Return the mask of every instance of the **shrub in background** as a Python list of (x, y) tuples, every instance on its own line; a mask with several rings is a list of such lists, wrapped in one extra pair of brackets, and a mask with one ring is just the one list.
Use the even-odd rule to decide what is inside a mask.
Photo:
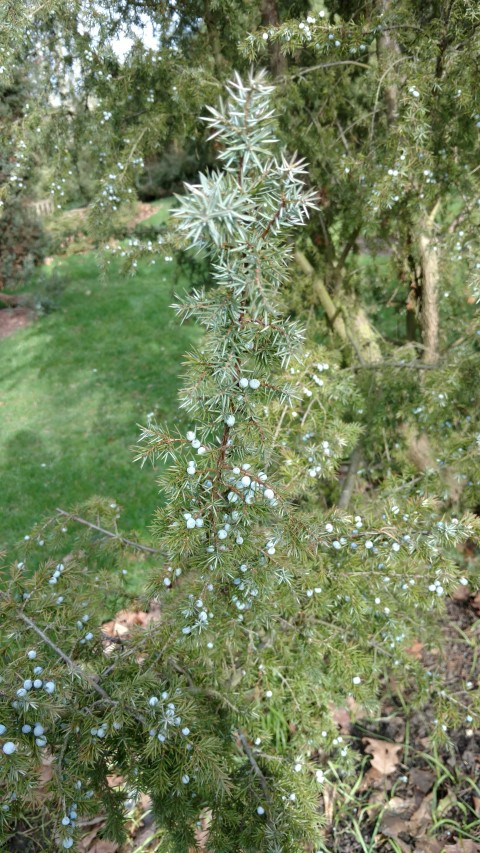
[(5, 203), (0, 212), (0, 290), (9, 290), (22, 284), (28, 277), (36, 266), (42, 262), (46, 254), (46, 239), (41, 222), (25, 204), (23, 200), (12, 198)]
[[(160, 603), (161, 620), (105, 653), (98, 625), (121, 603), (125, 540), (116, 534), (117, 507), (95, 502), (85, 511), (92, 527), (73, 545), (67, 537), (73, 522), (48, 522), (26, 539), (26, 558), (10, 567), (11, 580), (0, 598), (5, 663), (0, 698), (1, 782), (5, 795), (1, 816), (4, 838), (36, 802), (35, 780), (42, 758), (52, 757), (53, 777), (48, 787), (48, 809), (56, 821), (55, 840), (61, 850), (75, 847), (78, 818), (106, 812), (108, 836), (123, 839), (126, 797), (143, 790), (151, 796), (156, 820), (165, 830), (164, 851), (183, 853), (195, 846), (198, 821), (208, 814), (209, 849), (299, 853), (308, 844), (321, 844), (318, 796), (329, 775), (329, 758), (348, 772), (353, 759), (331, 718), (331, 706), (353, 699), (368, 711), (377, 708), (380, 681), (391, 672), (398, 687), (414, 689), (417, 703), (430, 697), (437, 709), (436, 738), (448, 738), (448, 728), (464, 720), (466, 707), (446, 692), (439, 673), (428, 673), (406, 650), (413, 639), (439, 642), (437, 618), (447, 593), (463, 581), (454, 546), (478, 531), (478, 519), (445, 517), (436, 501), (382, 492), (359, 515), (316, 505), (319, 482), (334, 493), (338, 463), (358, 440), (360, 429), (354, 417), (360, 399), (353, 372), (342, 371), (338, 352), (306, 346), (302, 326), (282, 316), (279, 289), (288, 276), (289, 234), (304, 222), (316, 199), (304, 187), (304, 164), (278, 152), (270, 101), (272, 90), (261, 76), (231, 82), (228, 101), (207, 118), (223, 167), (189, 188), (176, 213), (180, 235), (209, 258), (216, 289), (192, 291), (176, 307), (182, 321), (194, 316), (205, 332), (200, 349), (188, 355), (180, 404), (192, 418), (186, 435), (151, 424), (142, 431), (139, 458), (171, 462), (161, 481), (167, 504), (155, 514), (155, 527), (162, 554), (145, 590)], [(105, 777), (117, 771), (127, 780), (124, 792), (109, 788)], [(26, 572), (44, 550), (48, 554), (31, 576)]]

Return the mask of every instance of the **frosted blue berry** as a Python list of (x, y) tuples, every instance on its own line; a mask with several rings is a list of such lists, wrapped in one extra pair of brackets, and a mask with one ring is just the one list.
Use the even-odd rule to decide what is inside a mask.
[(262, 815), (265, 813), (265, 809), (261, 806), (258, 806), (257, 809), (257, 814)]
[(11, 741), (7, 741), (3, 746), (3, 751), (6, 755), (10, 755), (14, 753), (15, 752), (17, 748), (15, 744)]
[(187, 529), (193, 529), (196, 527), (196, 523), (194, 518), (188, 518), (186, 521), (186, 525)]
[(232, 427), (235, 423), (235, 416), (232, 414), (230, 414), (225, 417), (225, 423), (228, 427)]
[(38, 653), (34, 650), (29, 650), (27, 654), (27, 657), (32, 660), (36, 658), (37, 654)]
[(44, 734), (44, 728), (41, 724), (37, 723), (34, 728), (33, 732), (36, 737), (39, 737)]
[(43, 683), (41, 679), (35, 679), (33, 683), (33, 687), (37, 689), (38, 689), (42, 686), (42, 682)]
[(53, 694), (55, 690), (55, 682), (51, 681), (49, 681), (45, 683), (44, 687), (45, 691), (49, 694)]
[(30, 725), (26, 724), (24, 724), (21, 729), (22, 733), (27, 734), (28, 734), (32, 731), (32, 727)]
[(189, 774), (184, 774), (181, 778), (182, 783), (184, 784), (188, 784), (190, 780), (190, 777), (187, 775)]
[(65, 849), (71, 848), (73, 845), (73, 839), (70, 837), (68, 837), (63, 840), (62, 845)]
[(0, 736), (6, 733), (7, 729), (5, 725), (1, 724), (0, 725)]
[(63, 826), (68, 826), (70, 823), (70, 819), (69, 817), (65, 815), (62, 819), (61, 822)]

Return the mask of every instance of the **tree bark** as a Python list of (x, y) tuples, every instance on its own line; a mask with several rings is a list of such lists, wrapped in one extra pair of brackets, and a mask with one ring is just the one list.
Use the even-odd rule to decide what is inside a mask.
[(423, 359), (426, 363), (432, 363), (438, 360), (439, 317), (438, 312), (438, 295), (439, 269), (438, 256), (434, 239), (434, 220), (439, 206), (438, 202), (430, 214), (421, 221), (421, 226), (418, 240), (418, 244), (422, 274), (421, 301), (421, 319), (423, 343), (424, 348)]
[[(395, 38), (391, 36), (388, 31), (382, 31), (379, 36), (377, 42), (377, 53), (380, 70), (386, 74), (388, 65), (392, 65), (401, 57), (401, 50)], [(387, 116), (388, 125), (392, 126), (396, 123), (398, 116), (398, 85), (392, 82), (384, 88), (384, 98)], [(387, 14), (392, 6), (392, 0), (380, 0), (379, 5), (379, 10), (381, 14)]]
[(323, 281), (315, 273), (314, 269), (302, 251), (297, 250), (295, 253), (295, 258), (299, 267), (306, 275), (312, 279), (313, 290), (317, 296), (330, 324), (334, 330), (344, 342), (349, 342), (344, 320), (335, 305)]
[[(287, 59), (281, 52), (281, 44), (277, 42), (270, 45), (270, 69), (271, 73), (274, 78), (284, 75), (287, 71), (288, 64)], [(262, 26), (267, 27), (276, 27), (280, 23), (280, 19), (276, 0), (261, 0), (261, 5), (260, 9)]]

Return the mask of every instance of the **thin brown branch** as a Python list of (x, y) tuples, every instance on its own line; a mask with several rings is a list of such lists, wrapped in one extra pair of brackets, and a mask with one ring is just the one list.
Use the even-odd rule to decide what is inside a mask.
[(55, 512), (71, 520), (95, 530), (110, 538), (114, 539), (129, 547), (148, 553), (155, 554), (164, 554), (161, 550), (136, 542), (92, 523), (75, 514), (67, 512), (58, 507)]
[(96, 681), (94, 677), (87, 673), (53, 642), (43, 630), (24, 613), (20, 611), (17, 616), (46, 643), (56, 654), (60, 658), (67, 664), (70, 670), (78, 675), (83, 679), (87, 680), (90, 685), (102, 698), (110, 703), (114, 701)]
[(362, 448), (360, 444), (357, 444), (352, 453), (351, 456), (348, 470), (337, 505), (338, 509), (346, 510), (350, 502), (353, 492), (358, 471), (362, 462)]
[(237, 734), (243, 750), (248, 759), (253, 770), (263, 790), (267, 801), (270, 801), (270, 793), (267, 781), (258, 764), (248, 743), (248, 741), (244, 733), (240, 729)]

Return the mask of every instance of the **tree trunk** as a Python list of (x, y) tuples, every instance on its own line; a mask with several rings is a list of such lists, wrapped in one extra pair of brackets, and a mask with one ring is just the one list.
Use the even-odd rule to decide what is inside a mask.
[(220, 75), (224, 64), (224, 59), (221, 48), (221, 42), (216, 20), (216, 15), (214, 10), (212, 10), (209, 0), (205, 0), (204, 9), (204, 20), (208, 36), (208, 40), (214, 61), (216, 75)]
[[(377, 40), (377, 55), (381, 72), (387, 75), (387, 70), (389, 66), (393, 66), (400, 57), (401, 53), (400, 47), (394, 37), (387, 31), (382, 31)], [(387, 116), (388, 125), (391, 126), (396, 123), (398, 116), (398, 87), (396, 83), (389, 83), (384, 90), (384, 98)], [(392, 0), (380, 0), (379, 5), (379, 10), (381, 14), (387, 14), (392, 6)]]
[(438, 312), (438, 294), (439, 272), (438, 256), (434, 239), (434, 221), (439, 205), (437, 203), (429, 216), (422, 219), (418, 241), (421, 268), (422, 272), (421, 303), (421, 320), (424, 351), (423, 360), (428, 363), (434, 363), (438, 358), (439, 317)]
[[(265, 27), (277, 27), (280, 21), (277, 4), (276, 0), (261, 0), (261, 5), (260, 9), (261, 15), (261, 24)], [(277, 42), (270, 46), (270, 70), (274, 78), (284, 75), (287, 71), (287, 58), (281, 53), (280, 44)]]

